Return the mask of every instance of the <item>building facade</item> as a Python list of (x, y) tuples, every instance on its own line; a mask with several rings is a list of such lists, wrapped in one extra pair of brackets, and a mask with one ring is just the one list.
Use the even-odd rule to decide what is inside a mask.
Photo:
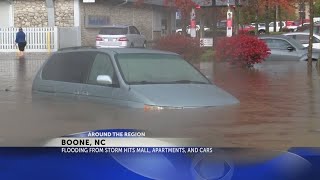
[(154, 40), (175, 30), (175, 11), (158, 3), (151, 2), (137, 6), (132, 1), (120, 0), (96, 0), (92, 3), (88, 3), (84, 0), (0, 0), (0, 28), (5, 27), (47, 27), (56, 26), (62, 29), (78, 27), (81, 40), (81, 45), (94, 45), (96, 36), (100, 28), (107, 25), (134, 25), (146, 36), (148, 41)]

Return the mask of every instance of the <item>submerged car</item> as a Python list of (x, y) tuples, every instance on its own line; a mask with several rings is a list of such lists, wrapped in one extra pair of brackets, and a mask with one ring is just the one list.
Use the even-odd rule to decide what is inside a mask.
[[(308, 59), (307, 55), (308, 51), (307, 47), (305, 47), (298, 41), (288, 36), (282, 35), (266, 35), (264, 36), (260, 36), (259, 39), (263, 40), (267, 45), (271, 51), (271, 52), (270, 56), (265, 60), (275, 60), (279, 61), (283, 60), (290, 61), (304, 61)], [(315, 60), (319, 59), (320, 51), (317, 49), (313, 49), (312, 59)]]
[(231, 95), (213, 84), (199, 71), (176, 53), (153, 50), (133, 48), (84, 48), (68, 48), (59, 51), (50, 56), (43, 66), (39, 71), (34, 79), (32, 88), (33, 96), (42, 95), (48, 96), (48, 95), (68, 97), (79, 100), (91, 100), (117, 106), (121, 106), (135, 108), (143, 108), (147, 110), (175, 109), (209, 107), (236, 104), (240, 101)]
[[(309, 45), (309, 37), (310, 33), (304, 32), (293, 32), (295, 33), (291, 33), (283, 34), (290, 37), (291, 37), (296, 40), (300, 42), (301, 42), (304, 47), (308, 47)], [(320, 35), (314, 34), (313, 37), (313, 48), (316, 49), (320, 49)]]

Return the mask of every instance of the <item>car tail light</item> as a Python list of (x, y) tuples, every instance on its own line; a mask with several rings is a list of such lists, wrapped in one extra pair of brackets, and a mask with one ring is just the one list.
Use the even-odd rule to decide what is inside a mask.
[(98, 36), (96, 37), (96, 41), (103, 41), (103, 38), (102, 38)]
[(117, 40), (119, 41), (127, 41), (129, 40), (125, 37), (122, 37)]

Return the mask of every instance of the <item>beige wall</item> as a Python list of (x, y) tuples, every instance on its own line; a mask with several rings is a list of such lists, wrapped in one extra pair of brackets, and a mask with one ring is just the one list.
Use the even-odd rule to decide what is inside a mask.
[(85, 28), (85, 15), (105, 15), (110, 17), (111, 24), (120, 25), (133, 25), (137, 27), (142, 34), (146, 36), (147, 40), (152, 40), (152, 15), (153, 11), (151, 6), (138, 7), (134, 7), (132, 4), (120, 6), (115, 6), (106, 2), (96, 1), (96, 3), (80, 4), (80, 21), (82, 32), (81, 31), (82, 39), (82, 45), (95, 45), (95, 38), (98, 33), (99, 29), (97, 28)]
[(45, 0), (14, 0), (13, 4), (14, 6), (14, 26), (17, 27), (39, 27), (46, 26), (48, 25), (47, 14), (47, 10), (45, 4)]
[[(48, 22), (47, 9), (45, 2), (45, 0), (14, 0), (13, 4), (14, 12), (14, 27), (39, 27), (48, 26)], [(54, 0), (55, 22), (55, 26), (64, 27), (72, 27), (74, 24), (74, 0)]]
[(74, 0), (54, 0), (55, 18), (55, 25), (61, 27), (73, 27), (74, 25)]

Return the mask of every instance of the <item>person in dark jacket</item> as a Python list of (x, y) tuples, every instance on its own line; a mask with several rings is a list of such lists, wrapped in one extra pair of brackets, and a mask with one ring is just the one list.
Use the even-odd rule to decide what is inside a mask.
[(24, 54), (24, 50), (27, 43), (25, 37), (26, 39), (25, 33), (24, 33), (22, 28), (19, 28), (19, 32), (17, 32), (16, 37), (15, 43), (19, 44), (18, 45), (19, 50), (20, 52), (19, 51), (19, 56), (23, 56)]

